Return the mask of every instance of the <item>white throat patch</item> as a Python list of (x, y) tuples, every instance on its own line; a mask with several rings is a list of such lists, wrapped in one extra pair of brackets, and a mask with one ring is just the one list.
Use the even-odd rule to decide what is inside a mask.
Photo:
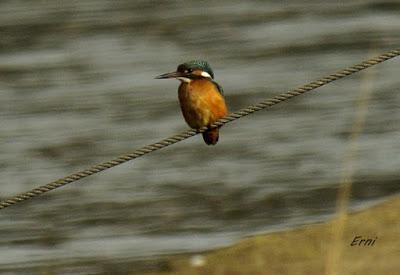
[(192, 80), (190, 78), (182, 77), (177, 77), (177, 79), (183, 82), (190, 83)]

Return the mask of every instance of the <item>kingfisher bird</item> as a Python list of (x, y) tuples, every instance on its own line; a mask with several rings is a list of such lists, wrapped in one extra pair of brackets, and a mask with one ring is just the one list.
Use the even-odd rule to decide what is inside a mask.
[[(227, 115), (228, 111), (223, 94), (223, 89), (218, 83), (214, 81), (214, 74), (208, 62), (201, 60), (194, 60), (178, 65), (176, 72), (167, 73), (157, 76), (156, 79), (165, 79), (174, 78), (180, 81), (181, 83), (178, 89), (178, 96), (182, 113), (187, 124), (194, 129), (199, 129), (205, 126), (209, 126), (219, 119)], [(219, 136), (219, 128), (214, 128), (202, 133), (206, 145), (214, 145), (218, 142)]]

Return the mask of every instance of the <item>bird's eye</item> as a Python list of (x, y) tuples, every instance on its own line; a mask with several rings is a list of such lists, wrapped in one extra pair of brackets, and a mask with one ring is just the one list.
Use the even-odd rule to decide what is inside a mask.
[(194, 70), (190, 69), (186, 69), (185, 71), (186, 73), (190, 73)]

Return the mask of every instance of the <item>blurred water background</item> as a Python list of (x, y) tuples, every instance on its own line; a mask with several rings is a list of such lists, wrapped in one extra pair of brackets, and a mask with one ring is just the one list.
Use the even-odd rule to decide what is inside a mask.
[[(180, 112), (177, 97), (178, 82), (155, 80), (153, 76), (174, 70), (179, 63), (196, 58), (208, 60), (214, 70), (217, 80), (224, 88), (228, 105), (232, 111), (293, 88), (362, 60), (400, 45), (400, 3), (396, 1), (132, 1), (123, 0), (47, 1), (20, 1), (2, 0), (0, 4), (0, 150), (1, 199), (25, 191), (187, 129)], [(2, 210), (0, 214), (0, 271), (30, 272), (57, 268), (59, 273), (97, 274), (130, 263), (133, 270), (142, 260), (172, 253), (193, 252), (227, 245), (247, 235), (283, 229), (327, 219), (334, 211), (336, 193), (343, 169), (343, 162), (354, 117), (356, 102), (363, 81), (371, 81), (373, 90), (364, 131), (360, 138), (351, 203), (352, 208), (362, 208), (400, 191), (400, 95), (399, 60), (395, 59), (375, 67), (370, 80), (361, 73), (330, 84), (313, 92), (227, 125), (222, 129), (219, 145), (208, 148), (199, 136), (49, 193), (36, 199)]]

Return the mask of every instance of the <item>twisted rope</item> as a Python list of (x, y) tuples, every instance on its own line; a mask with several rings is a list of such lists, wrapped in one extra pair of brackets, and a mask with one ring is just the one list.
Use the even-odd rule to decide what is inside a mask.
[(110, 168), (116, 166), (171, 145), (201, 133), (208, 129), (222, 126), (230, 122), (253, 113), (272, 106), (297, 96), (313, 90), (329, 83), (353, 74), (400, 55), (400, 49), (396, 49), (385, 53), (358, 64), (352, 66), (287, 92), (239, 110), (217, 121), (209, 127), (204, 127), (200, 129), (196, 130), (191, 129), (172, 136), (155, 143), (143, 147), (132, 152), (115, 158), (109, 161), (95, 165), (89, 168), (49, 183), (0, 202), (0, 210), (10, 206), (35, 197), (55, 189)]

